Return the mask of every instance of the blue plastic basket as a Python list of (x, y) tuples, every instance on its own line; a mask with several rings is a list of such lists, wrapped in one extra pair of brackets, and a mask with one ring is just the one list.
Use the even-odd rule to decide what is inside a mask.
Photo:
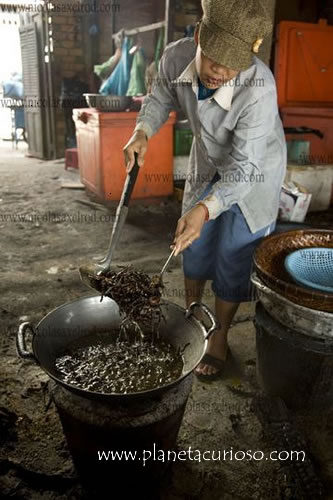
[(298, 250), (288, 255), (285, 260), (285, 268), (296, 283), (305, 286), (326, 292), (333, 293), (333, 249), (324, 247), (308, 248)]

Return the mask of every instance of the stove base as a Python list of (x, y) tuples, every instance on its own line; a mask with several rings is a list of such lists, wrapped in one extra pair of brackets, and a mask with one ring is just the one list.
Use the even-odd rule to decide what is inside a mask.
[(115, 402), (105, 402), (87, 399), (69, 391), (52, 381), (50, 385), (50, 392), (57, 409), (72, 458), (83, 487), (92, 494), (98, 494), (100, 498), (109, 498), (116, 488), (127, 494), (143, 495), (147, 499), (156, 497), (159, 485), (168, 467), (175, 459), (175, 454), (171, 451), (175, 449), (177, 437), (193, 381), (192, 373), (178, 385), (154, 398), (123, 403)]

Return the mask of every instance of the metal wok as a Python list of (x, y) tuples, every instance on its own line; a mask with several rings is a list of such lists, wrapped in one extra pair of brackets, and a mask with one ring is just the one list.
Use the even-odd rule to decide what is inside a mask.
[[(162, 306), (162, 311), (166, 319), (165, 323), (161, 321), (160, 332), (161, 338), (167, 341), (180, 350), (184, 350), (183, 357), (184, 365), (182, 374), (179, 378), (167, 384), (150, 390), (128, 394), (94, 392), (78, 388), (63, 381), (54, 363), (58, 357), (63, 355), (70, 343), (90, 334), (111, 331), (119, 326), (121, 319), (117, 304), (112, 299), (105, 297), (101, 303), (99, 294), (82, 298), (69, 302), (48, 313), (35, 328), (28, 322), (22, 323), (17, 333), (16, 342), (18, 355), (23, 358), (32, 359), (53, 379), (67, 389), (80, 395), (91, 399), (96, 398), (106, 400), (112, 400), (119, 399), (123, 401), (157, 396), (162, 392), (180, 383), (198, 365), (206, 350), (208, 337), (217, 327), (216, 321), (210, 310), (204, 305), (194, 303), (186, 310), (177, 305), (167, 301)], [(208, 331), (195, 315), (196, 308), (201, 308), (211, 321), (211, 326)], [(28, 350), (26, 343), (26, 336), (29, 330), (32, 335), (32, 351)]]

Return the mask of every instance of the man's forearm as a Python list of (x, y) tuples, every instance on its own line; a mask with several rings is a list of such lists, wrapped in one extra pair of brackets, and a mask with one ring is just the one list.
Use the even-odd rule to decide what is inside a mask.
[(148, 138), (157, 133), (160, 128), (167, 120), (171, 111), (179, 109), (179, 105), (176, 94), (169, 83), (171, 79), (168, 74), (167, 66), (168, 64), (168, 50), (166, 49), (160, 61), (158, 75), (153, 86), (151, 94), (145, 97), (142, 107), (138, 115), (135, 130), (143, 130)]
[(207, 207), (209, 214), (209, 220), (215, 219), (223, 212), (229, 209), (234, 204), (242, 200), (252, 189), (256, 181), (258, 175), (260, 175), (260, 170), (254, 165), (248, 162), (246, 166), (239, 167), (235, 164), (230, 168), (220, 173), (221, 179), (213, 185), (210, 193), (201, 202)]
[(153, 132), (151, 126), (146, 122), (142, 121), (138, 121), (136, 126), (134, 130), (134, 132), (141, 132), (146, 135), (145, 136), (147, 140), (153, 135)]

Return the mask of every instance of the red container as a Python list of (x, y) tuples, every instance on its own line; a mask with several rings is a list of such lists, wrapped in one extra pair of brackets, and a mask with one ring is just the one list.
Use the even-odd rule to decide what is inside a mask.
[[(73, 110), (73, 116), (76, 126), (76, 133), (78, 148), (80, 175), (82, 183), (102, 201), (119, 201), (123, 189), (126, 176), (123, 149), (131, 136), (136, 124), (137, 112), (104, 113), (92, 108)], [(147, 152), (145, 156), (145, 163), (140, 172), (133, 193), (132, 199), (152, 199), (170, 196), (173, 191), (173, 125), (175, 121), (175, 113), (171, 113), (170, 117), (157, 134), (149, 140)]]
[(77, 148), (72, 148), (70, 149), (66, 149), (65, 152), (65, 169), (66, 171), (69, 167), (78, 169), (79, 168), (78, 163), (78, 152)]

